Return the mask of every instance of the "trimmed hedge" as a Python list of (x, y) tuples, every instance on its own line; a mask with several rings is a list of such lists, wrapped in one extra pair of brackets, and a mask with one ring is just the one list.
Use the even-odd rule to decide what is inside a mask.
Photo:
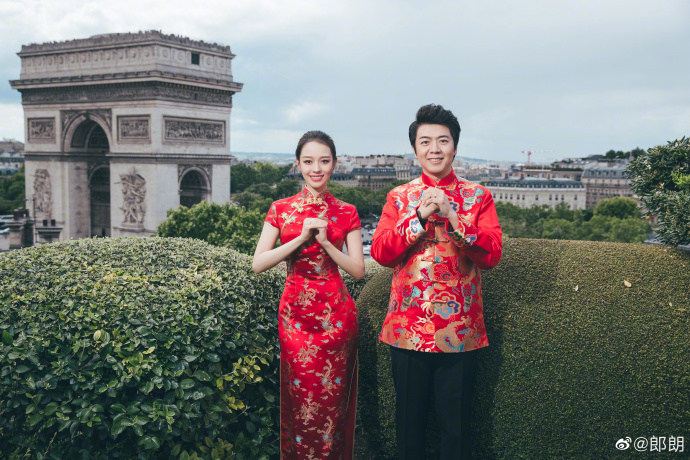
[[(629, 458), (630, 452), (615, 449), (616, 440), (627, 437), (678, 436), (690, 437), (690, 363), (688, 356), (690, 337), (690, 254), (681, 250), (635, 244), (517, 239), (506, 239), (502, 262), (494, 269), (483, 274), (485, 313), (490, 346), (478, 351), (474, 411), (474, 454), (481, 459), (600, 458)], [(357, 301), (360, 323), (359, 442), (366, 452), (361, 458), (387, 459), (395, 457), (394, 420), (394, 396), (388, 347), (377, 340), (388, 302), (392, 270), (383, 270), (366, 285)]]
[(277, 309), (285, 275), (276, 269), (259, 276), (252, 274), (250, 257), (194, 240), (151, 238), (82, 240), (42, 246), (0, 254), (0, 458), (267, 458), (278, 453)]

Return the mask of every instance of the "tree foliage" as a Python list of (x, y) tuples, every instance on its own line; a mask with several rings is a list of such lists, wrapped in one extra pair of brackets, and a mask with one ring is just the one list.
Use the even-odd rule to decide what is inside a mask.
[(264, 214), (257, 210), (248, 210), (242, 207), (201, 202), (189, 208), (183, 206), (175, 210), (169, 210), (166, 219), (158, 228), (158, 235), (165, 237), (179, 237), (200, 239), (213, 245), (228, 247), (246, 254), (253, 254), (255, 248), (263, 226)]
[(629, 152), (617, 151), (612, 149), (605, 153), (605, 157), (608, 159), (622, 159), (635, 158), (642, 154), (644, 154), (644, 150), (643, 150), (638, 147)]
[(632, 190), (637, 194), (647, 210), (647, 214), (658, 217), (658, 237), (665, 243), (671, 245), (690, 244), (690, 139), (684, 137), (679, 140), (671, 141), (666, 144), (650, 148), (647, 152), (631, 161), (628, 170), (632, 178), (631, 183)]
[(292, 165), (286, 165), (280, 166), (265, 162), (257, 162), (251, 165), (240, 163), (232, 166), (231, 173), (231, 192), (234, 193), (242, 192), (253, 184), (265, 184), (272, 185), (278, 183), (290, 169)]
[(11, 214), (15, 208), (23, 208), (25, 205), (25, 179), (24, 168), (22, 165), (20, 172), (7, 177), (0, 178), (0, 214)]
[(593, 210), (571, 210), (567, 204), (561, 203), (552, 209), (545, 205), (528, 208), (520, 208), (510, 203), (496, 202), (496, 208), (504, 235), (511, 237), (528, 238), (582, 240), (621, 242), (643, 242), (651, 229), (650, 224), (642, 218), (634, 199), (616, 197), (604, 200)]
[(635, 217), (640, 218), (642, 215), (637, 203), (634, 199), (627, 197), (614, 197), (600, 201), (593, 210), (594, 215), (601, 215), (623, 219), (630, 217)]

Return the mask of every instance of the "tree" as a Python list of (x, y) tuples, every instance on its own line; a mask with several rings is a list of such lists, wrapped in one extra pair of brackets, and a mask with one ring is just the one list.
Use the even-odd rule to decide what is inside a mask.
[(628, 217), (630, 218), (621, 219), (613, 225), (609, 232), (607, 240), (612, 241), (634, 243), (640, 243), (645, 241), (647, 234), (651, 232), (651, 225), (645, 220), (638, 218)]
[(592, 210), (571, 210), (567, 204), (561, 202), (553, 209), (543, 205), (524, 209), (509, 203), (496, 202), (496, 209), (504, 235), (513, 238), (573, 239), (578, 240), (633, 242), (643, 242), (651, 229), (649, 223), (642, 218), (634, 200), (626, 199), (621, 201), (616, 200), (609, 200), (593, 215)]
[(278, 199), (293, 196), (299, 192), (299, 183), (295, 180), (284, 179), (277, 183), (274, 199)]
[(577, 239), (577, 232), (575, 224), (571, 221), (561, 218), (550, 218), (552, 219), (547, 219), (543, 222), (542, 235), (541, 237), (545, 239)]
[(169, 210), (166, 219), (158, 228), (158, 235), (164, 237), (173, 237), (194, 238), (202, 240), (214, 245), (229, 247), (246, 254), (253, 254), (262, 229), (265, 213), (257, 210), (250, 210), (227, 204), (221, 205), (214, 203), (201, 202), (189, 208), (183, 206), (175, 210)]
[(252, 167), (256, 173), (256, 183), (265, 183), (272, 185), (277, 183), (285, 176), (292, 166), (291, 164), (280, 166), (265, 162), (257, 162), (252, 165)]
[(630, 217), (639, 218), (643, 217), (636, 202), (634, 199), (626, 197), (614, 197), (612, 198), (604, 199), (597, 204), (593, 211), (594, 215), (601, 215), (619, 218), (620, 219), (624, 219)]
[(233, 193), (242, 191), (252, 184), (257, 182), (257, 173), (252, 167), (242, 163), (231, 166), (231, 192)]
[(622, 159), (635, 158), (644, 153), (644, 151), (638, 147), (628, 152), (609, 150), (604, 156), (606, 158), (611, 160), (616, 159)]
[(690, 139), (684, 137), (679, 140), (671, 141), (666, 144), (651, 148), (645, 153), (632, 160), (628, 167), (628, 171), (631, 177), (631, 188), (637, 194), (647, 210), (646, 214), (658, 217), (658, 226), (657, 230), (660, 240), (669, 245), (690, 244)]
[(15, 208), (25, 208), (25, 181), (24, 168), (22, 165), (20, 172), (4, 178), (0, 178), (0, 214), (11, 214)]

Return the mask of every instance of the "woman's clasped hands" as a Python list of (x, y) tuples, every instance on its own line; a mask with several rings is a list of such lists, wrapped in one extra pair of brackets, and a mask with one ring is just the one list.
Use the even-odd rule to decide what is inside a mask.
[(304, 242), (309, 241), (311, 237), (315, 237), (316, 241), (323, 245), (327, 240), (327, 232), (328, 222), (326, 219), (318, 218), (306, 218), (303, 223), (300, 239)]

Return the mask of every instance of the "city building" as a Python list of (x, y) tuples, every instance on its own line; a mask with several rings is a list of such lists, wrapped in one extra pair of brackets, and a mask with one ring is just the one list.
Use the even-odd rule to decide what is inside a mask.
[(552, 208), (561, 203), (567, 203), (571, 209), (585, 209), (586, 199), (586, 191), (582, 183), (574, 180), (561, 178), (529, 177), (522, 176), (518, 177), (510, 176), (500, 179), (492, 179), (483, 183), (491, 192), (496, 202), (507, 202), (522, 208), (529, 208), (536, 205), (546, 205)]
[(617, 197), (630, 197), (636, 199), (630, 187), (630, 180), (627, 174), (628, 160), (616, 160), (614, 161), (599, 161), (590, 163), (584, 166), (581, 180), (587, 190), (586, 205), (586, 209), (592, 209), (601, 201), (608, 198)]
[(9, 176), (15, 174), (20, 171), (21, 167), (24, 163), (24, 143), (10, 139), (3, 139), (0, 143), (0, 176)]
[(360, 167), (352, 169), (352, 173), (357, 181), (358, 187), (367, 188), (371, 190), (378, 190), (396, 181), (396, 169), (391, 166), (383, 166), (379, 167)]

